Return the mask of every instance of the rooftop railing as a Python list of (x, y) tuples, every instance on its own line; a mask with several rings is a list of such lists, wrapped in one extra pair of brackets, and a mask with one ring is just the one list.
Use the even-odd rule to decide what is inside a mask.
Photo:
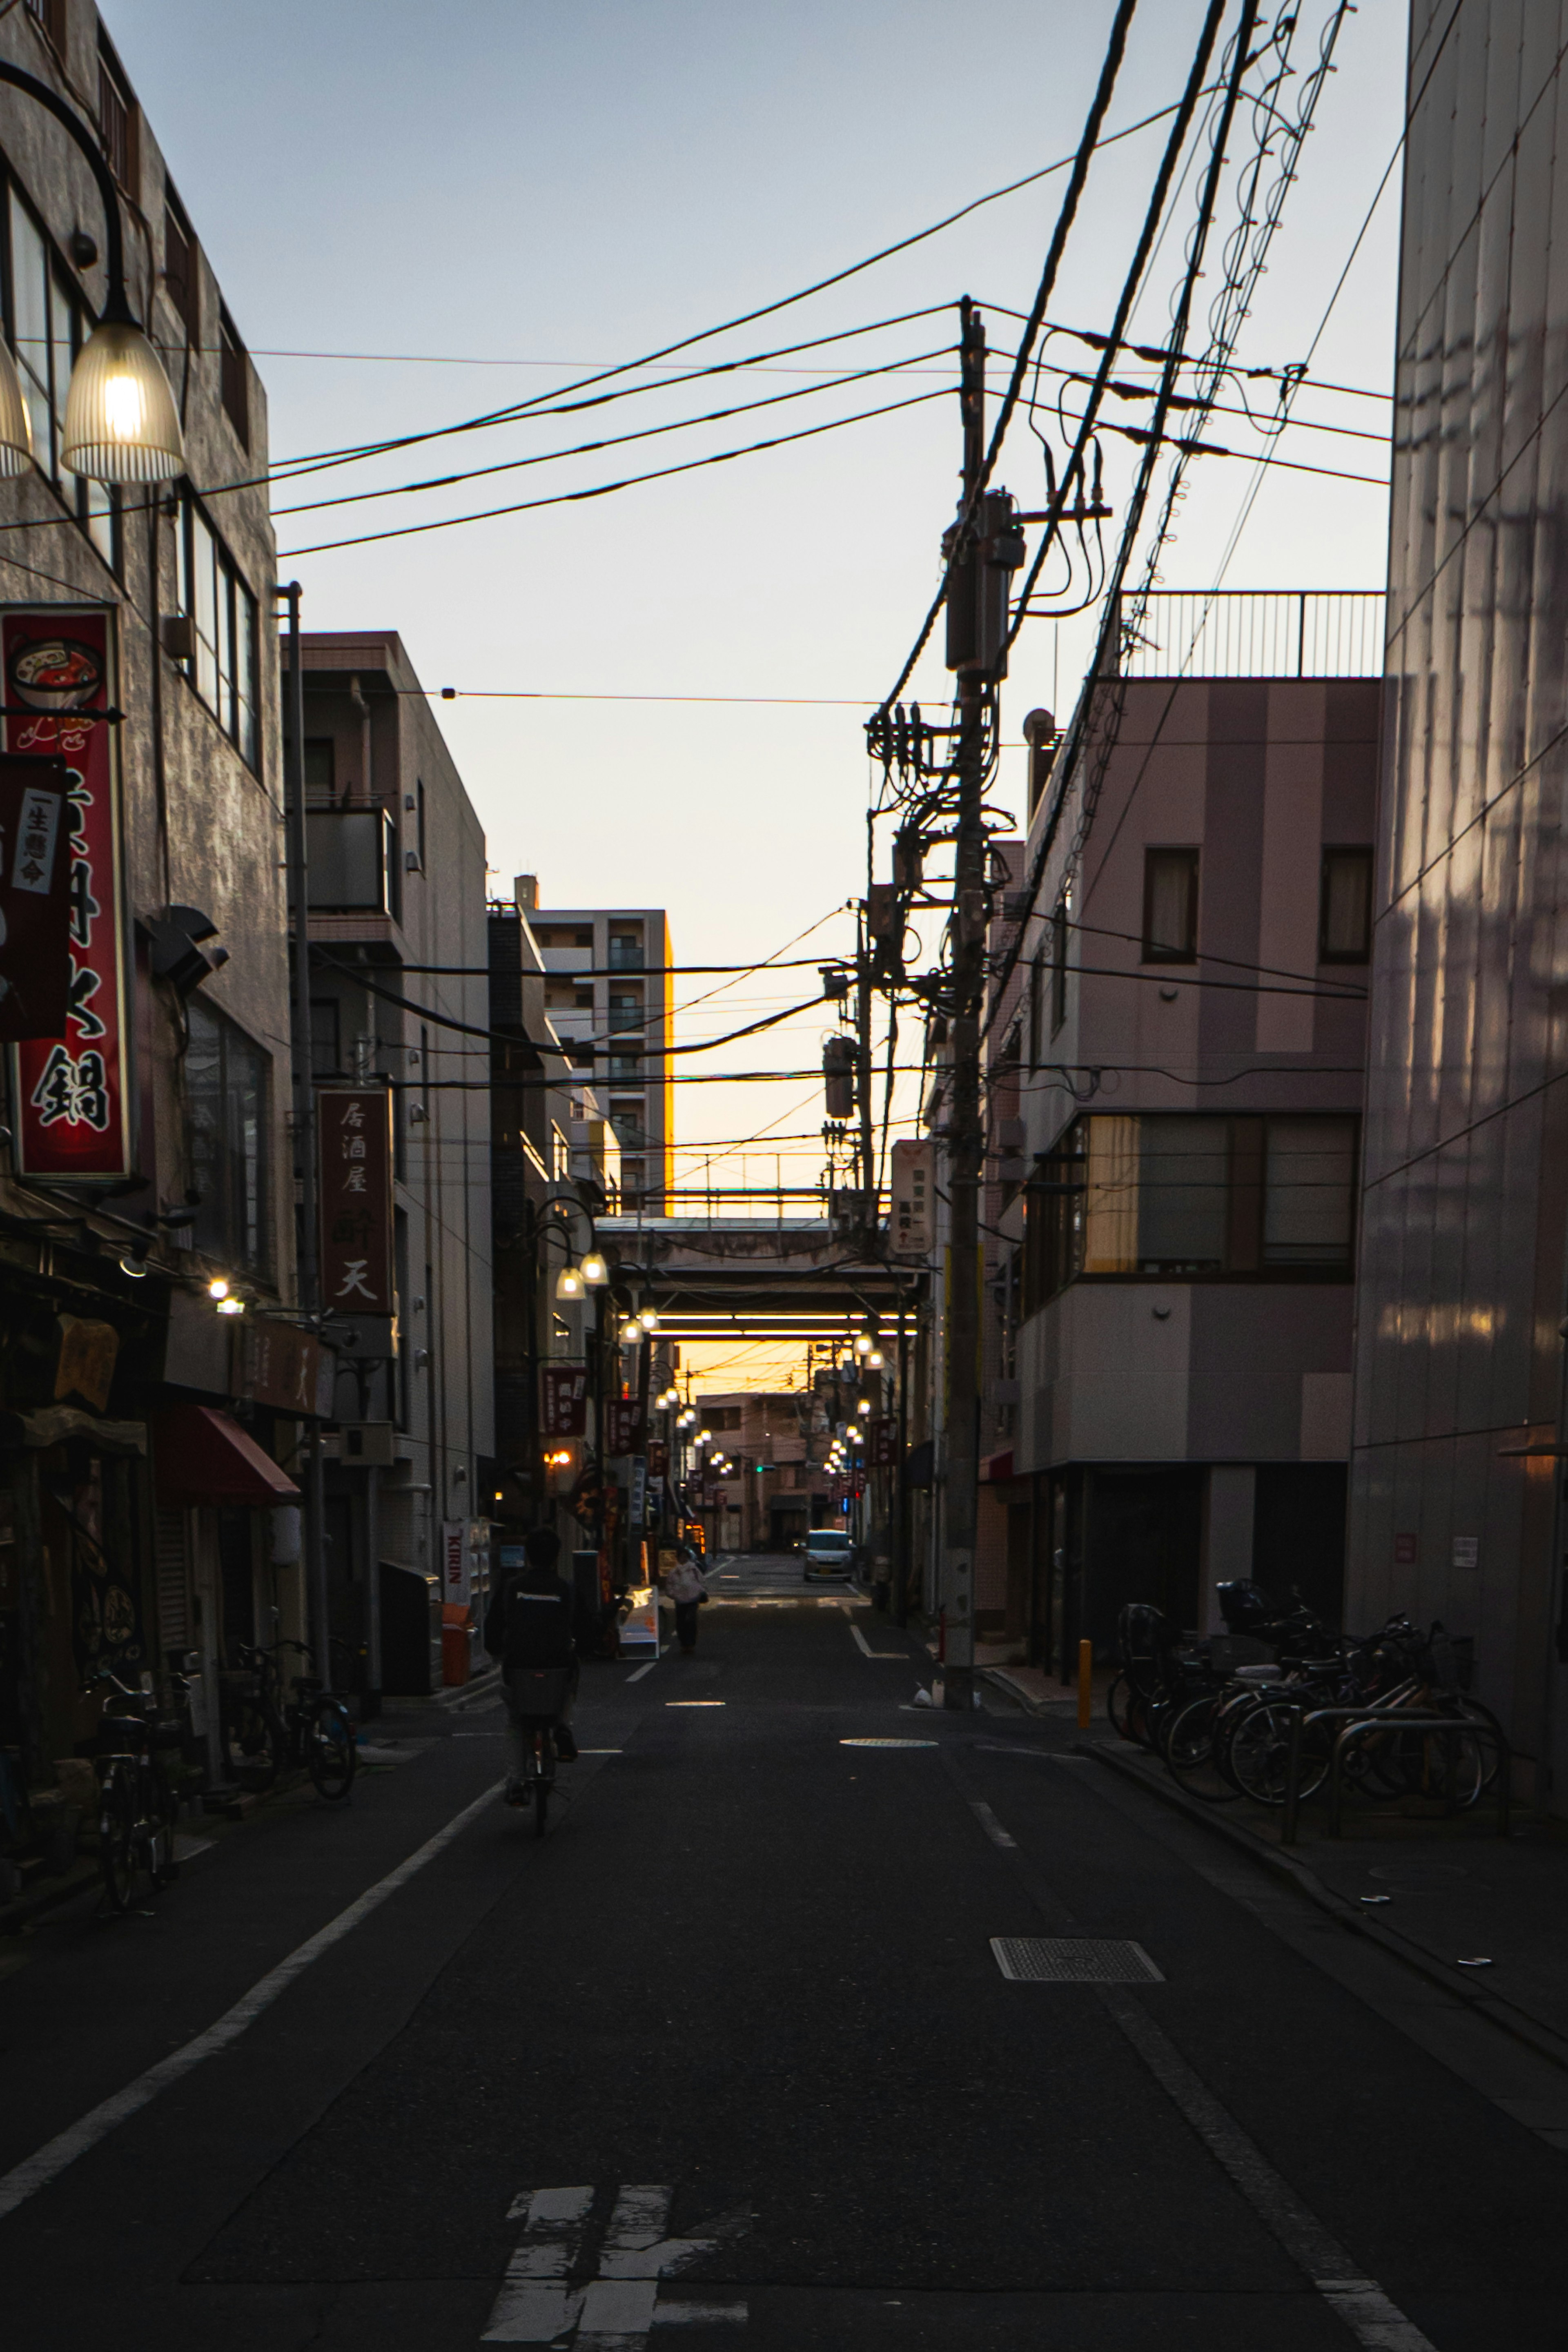
[(1124, 619), (1116, 635), (1121, 650), (1120, 674), (1130, 678), (1333, 678), (1383, 676), (1385, 597), (1380, 591), (1242, 591), (1151, 593), (1136, 622), (1132, 598), (1123, 599)]

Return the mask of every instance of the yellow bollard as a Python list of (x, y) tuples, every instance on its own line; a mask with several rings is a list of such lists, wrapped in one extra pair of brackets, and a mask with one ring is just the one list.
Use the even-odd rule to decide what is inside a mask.
[(1092, 1672), (1093, 1655), (1092, 1642), (1081, 1639), (1079, 1645), (1078, 1702), (1077, 1722), (1079, 1729), (1086, 1729), (1090, 1726), (1092, 1711)]

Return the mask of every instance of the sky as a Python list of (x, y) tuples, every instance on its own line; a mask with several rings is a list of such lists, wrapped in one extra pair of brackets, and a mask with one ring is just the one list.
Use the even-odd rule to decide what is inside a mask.
[[(105, 0), (105, 18), (268, 393), (273, 462), (450, 425), (646, 355), (806, 287), (1074, 149), (1104, 50), (1110, 0), (811, 0), (477, 1), (458, 11), (394, 0), (218, 9), (201, 0)], [(616, 383), (618, 392), (721, 359), (760, 363), (552, 418), (520, 420), (276, 487), (277, 535), (312, 628), (396, 627), (426, 687), (460, 689), (437, 713), (487, 834), (493, 890), (536, 872), (543, 903), (667, 906), (678, 962), (727, 963), (852, 949), (850, 901), (865, 886), (866, 716), (893, 681), (934, 588), (958, 480), (954, 301), (1028, 308), (1065, 180), (1058, 173), (813, 299)], [(1392, 373), (1398, 172), (1394, 169), (1322, 331), (1296, 413), (1336, 432), (1291, 427), (1283, 455), (1373, 483), (1272, 467), (1223, 576), (1230, 588), (1380, 587), (1386, 552), (1385, 450), (1386, 406), (1327, 385), (1385, 394)], [(1405, 20), (1402, 0), (1368, 0), (1349, 17), (1237, 356), (1256, 367), (1299, 362), (1317, 332), (1400, 133)], [(679, 1087), (678, 1182), (815, 1183), (822, 1164), (819, 1082)], [(1105, 324), (1145, 205), (1160, 129), (1112, 146), (1096, 163), (1048, 315), (1072, 327)], [(605, 497), (318, 553), (319, 543), (582, 488), (898, 402), (900, 413)], [(1143, 0), (1109, 119), (1127, 125), (1176, 98), (1202, 12), (1197, 0)], [(1215, 457), (1197, 463), (1162, 570), (1169, 587), (1212, 586), (1253, 468)], [(1083, 625), (1026, 628), (1005, 694), (1001, 801), (1022, 798), (1021, 717), (1036, 705), (1071, 709)], [(811, 971), (748, 976), (680, 1018), (682, 1043), (714, 1036), (812, 994)], [(816, 1012), (683, 1068), (815, 1070), (826, 1024)], [(1164, 331), (1182, 242), (1173, 231), (1158, 253), (1135, 326), (1152, 342)], [(482, 466), (513, 469), (443, 488), (288, 515), (283, 509)], [(1044, 502), (1039, 445), (1020, 425), (997, 473), (1028, 508)], [(765, 399), (762, 411), (542, 464), (523, 461)], [(1308, 61), (1330, 0), (1303, 0), (1296, 57)], [(945, 698), (939, 645), (912, 684), (928, 708)], [(1015, 321), (989, 312), (999, 392)], [(1135, 453), (1107, 442), (1112, 503)], [(1058, 335), (1047, 360), (1073, 369), (1093, 354)], [(1226, 417), (1208, 437), (1252, 450), (1245, 422)], [(788, 354), (781, 347), (874, 326), (878, 331)], [(715, 985), (676, 982), (679, 1005)]]

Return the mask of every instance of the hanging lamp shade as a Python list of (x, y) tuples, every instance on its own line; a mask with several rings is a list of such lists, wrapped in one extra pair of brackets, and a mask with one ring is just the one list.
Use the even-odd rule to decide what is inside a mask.
[(15, 478), (26, 471), (32, 463), (32, 439), (29, 414), (14, 359), (4, 339), (0, 336), (0, 478)]
[(580, 1267), (569, 1264), (562, 1268), (555, 1282), (555, 1297), (558, 1301), (579, 1300), (584, 1294), (584, 1284)]
[(110, 320), (100, 323), (80, 352), (71, 374), (66, 409), (61, 463), (73, 473), (110, 483), (148, 483), (175, 478), (186, 470), (182, 434), (174, 394), (153, 345), (142, 330), (132, 323)]
[(603, 1255), (595, 1250), (592, 1250), (582, 1259), (579, 1269), (584, 1284), (592, 1287), (601, 1286), (608, 1281), (608, 1266)]

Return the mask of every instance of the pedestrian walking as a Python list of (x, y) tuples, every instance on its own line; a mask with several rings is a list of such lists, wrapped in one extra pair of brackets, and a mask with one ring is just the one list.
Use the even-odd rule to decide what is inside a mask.
[(664, 1590), (674, 1604), (677, 1636), (682, 1654), (690, 1655), (696, 1648), (699, 1607), (709, 1598), (706, 1583), (691, 1548), (683, 1544), (677, 1548), (676, 1561), (664, 1579)]

